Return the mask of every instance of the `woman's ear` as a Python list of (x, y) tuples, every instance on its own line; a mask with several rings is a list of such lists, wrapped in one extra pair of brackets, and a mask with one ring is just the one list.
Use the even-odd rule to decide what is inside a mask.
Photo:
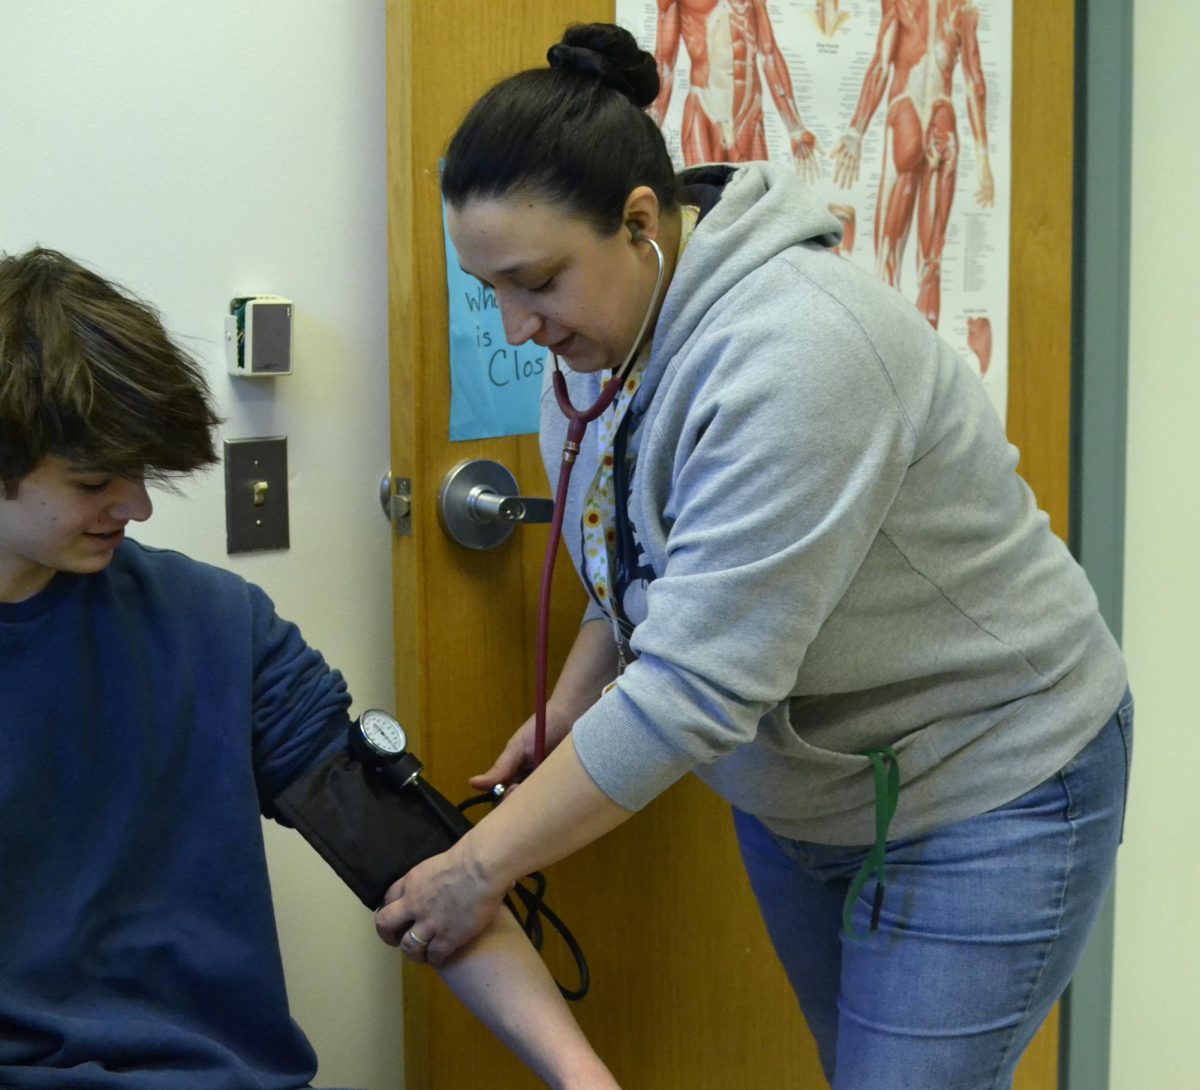
[(657, 239), (660, 229), (660, 207), (658, 199), (651, 187), (643, 185), (635, 188), (631, 191), (625, 203), (623, 221), (631, 236), (631, 240), (636, 243), (650, 239)]

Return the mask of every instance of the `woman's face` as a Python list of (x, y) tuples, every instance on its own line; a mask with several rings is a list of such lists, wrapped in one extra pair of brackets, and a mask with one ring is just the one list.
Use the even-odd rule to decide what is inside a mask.
[[(592, 224), (559, 204), (516, 192), (503, 197), (471, 200), (459, 211), (448, 210), (447, 223), (463, 269), (494, 290), (508, 342), (515, 345), (530, 340), (551, 350), (576, 372), (592, 372), (620, 367), (634, 342), (653, 292), (658, 266), (652, 247), (645, 241), (635, 242), (627, 225), (608, 237), (597, 232)], [(631, 195), (629, 220), (649, 237), (656, 236), (658, 224), (652, 190), (642, 187)], [(634, 200), (643, 188), (651, 200)], [(643, 210), (653, 204), (649, 217)]]

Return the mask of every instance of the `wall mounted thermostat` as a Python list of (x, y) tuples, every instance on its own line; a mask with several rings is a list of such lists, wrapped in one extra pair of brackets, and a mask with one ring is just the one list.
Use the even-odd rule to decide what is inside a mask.
[(247, 377), (262, 377), (291, 374), (292, 301), (276, 295), (235, 296), (230, 302), (229, 313), (225, 319), (225, 344), (227, 367), (231, 374)]

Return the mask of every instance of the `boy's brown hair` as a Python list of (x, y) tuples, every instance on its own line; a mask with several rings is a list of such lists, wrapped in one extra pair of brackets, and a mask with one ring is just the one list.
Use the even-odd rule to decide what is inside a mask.
[(154, 308), (62, 254), (50, 249), (36, 248), (19, 255), (0, 255), (0, 485), (9, 497), (15, 496), (19, 482), (49, 454), (115, 475), (164, 479), (217, 462), (212, 433), (219, 421), (200, 365), (170, 340)]

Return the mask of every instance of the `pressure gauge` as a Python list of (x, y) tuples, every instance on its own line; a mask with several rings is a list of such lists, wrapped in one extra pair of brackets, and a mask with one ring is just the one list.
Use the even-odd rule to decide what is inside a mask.
[(361, 739), (370, 753), (386, 761), (395, 761), (404, 755), (407, 745), (406, 733), (401, 725), (393, 716), (382, 710), (373, 708), (363, 712), (358, 721), (358, 729)]
[(416, 781), (424, 767), (416, 756), (406, 751), (407, 737), (402, 725), (391, 715), (383, 710), (373, 708), (364, 711), (357, 721), (350, 725), (349, 747), (352, 754), (371, 768), (395, 790), (399, 791)]

